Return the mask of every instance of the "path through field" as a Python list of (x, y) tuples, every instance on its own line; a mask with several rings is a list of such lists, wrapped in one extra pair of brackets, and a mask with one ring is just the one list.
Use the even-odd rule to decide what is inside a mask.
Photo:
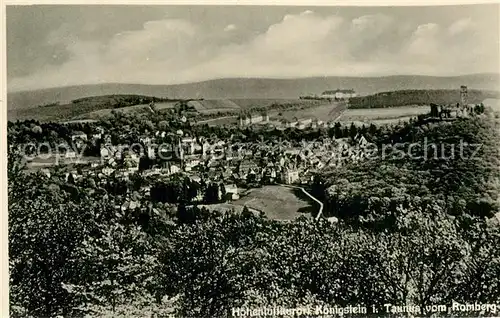
[(321, 218), (324, 206), (323, 203), (313, 196), (302, 187), (289, 185), (282, 185), (280, 186), (291, 188), (299, 189), (310, 198), (319, 204), (319, 209), (315, 219), (318, 220)]
[(203, 124), (218, 120), (225, 119), (236, 118), (239, 116), (235, 115), (231, 115), (233, 116), (227, 116), (214, 118), (200, 121), (196, 122), (196, 124)]

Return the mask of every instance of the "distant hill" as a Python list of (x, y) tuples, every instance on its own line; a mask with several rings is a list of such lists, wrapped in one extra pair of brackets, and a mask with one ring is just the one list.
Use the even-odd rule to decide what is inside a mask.
[(296, 99), (300, 95), (308, 93), (319, 93), (329, 89), (344, 88), (353, 89), (360, 94), (365, 95), (379, 92), (409, 89), (455, 89), (462, 85), (466, 85), (472, 89), (498, 90), (500, 86), (500, 74), (477, 74), (452, 77), (411, 76), (361, 77), (321, 77), (290, 79), (238, 78), (219, 79), (193, 83), (174, 85), (109, 84), (72, 86), (30, 91), (14, 92), (8, 93), (8, 110), (30, 108), (38, 105), (59, 102), (63, 104), (69, 104), (72, 100), (84, 97), (117, 94), (132, 94), (173, 98), (238, 99)]
[[(429, 105), (430, 103), (441, 104), (454, 104), (460, 102), (460, 90), (435, 89), (437, 90), (404, 90), (387, 92), (383, 92), (371, 95), (358, 97), (350, 98), (349, 103), (349, 108), (353, 108), (357, 109), (362, 108), (383, 108), (403, 106), (414, 105)], [(488, 98), (499, 98), (500, 96), (499, 92), (475, 90), (468, 90), (468, 102), (475, 104), (480, 103)]]

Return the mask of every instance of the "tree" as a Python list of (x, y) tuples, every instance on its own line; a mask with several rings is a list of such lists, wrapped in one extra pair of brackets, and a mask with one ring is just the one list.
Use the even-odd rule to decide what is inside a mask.
[(67, 183), (70, 184), (75, 184), (75, 180), (73, 174), (71, 173), (70, 172), (67, 179)]
[(84, 306), (79, 308), (84, 312), (95, 315), (104, 309), (109, 307), (114, 311), (122, 304), (128, 303), (130, 299), (139, 296), (143, 303), (154, 302), (153, 292), (155, 287), (155, 283), (158, 263), (155, 254), (155, 247), (150, 237), (132, 224), (106, 223), (97, 225), (97, 233), (85, 239), (77, 252), (80, 260), (80, 274), (76, 284), (64, 284), (64, 288), (71, 294), (78, 298), (83, 298)]
[[(24, 199), (16, 200), (11, 197), (9, 201), (9, 259), (11, 292), (10, 297), (11, 305), (17, 307), (22, 312), (37, 316), (51, 316), (59, 314), (69, 315), (73, 313), (72, 308), (76, 303), (76, 299), (62, 288), (62, 283), (69, 281), (76, 275), (76, 267), (73, 266), (77, 249), (81, 241), (92, 228), (92, 219), (90, 215), (93, 203), (88, 202), (82, 205), (74, 204), (69, 194), (46, 186), (47, 180), (41, 175), (24, 180)], [(32, 216), (37, 215), (36, 220)]]
[(42, 133), (42, 129), (39, 125), (35, 125), (31, 130), (32, 130), (32, 132), (38, 135), (41, 135)]
[(168, 129), (169, 125), (168, 121), (163, 120), (158, 123), (158, 129), (161, 131), (166, 131)]
[(226, 189), (224, 183), (220, 183), (219, 186), (219, 190), (221, 199), (223, 199), (224, 200), (226, 196)]

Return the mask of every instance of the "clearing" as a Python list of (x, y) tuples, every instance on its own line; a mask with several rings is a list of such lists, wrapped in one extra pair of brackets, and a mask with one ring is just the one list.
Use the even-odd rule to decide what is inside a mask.
[(321, 120), (326, 122), (331, 121), (336, 119), (345, 111), (346, 107), (345, 103), (336, 102), (328, 103), (328, 102), (319, 106), (300, 110), (296, 110), (284, 111), (279, 112), (277, 111), (270, 114), (270, 119), (279, 120), (285, 119), (291, 121), (311, 118)]
[(339, 121), (344, 123), (349, 122), (374, 123), (378, 123), (380, 124), (397, 122), (401, 120), (408, 120), (409, 118), (418, 116), (418, 115), (427, 113), (431, 110), (429, 106), (400, 106), (402, 107), (381, 108), (359, 109), (348, 109), (340, 116)]
[(301, 215), (311, 216), (311, 213), (316, 213), (317, 209), (303, 193), (300, 189), (293, 189), (277, 185), (270, 185), (259, 188), (252, 189), (238, 200), (232, 202), (233, 205), (238, 206), (247, 206), (250, 208), (264, 212), (268, 218), (279, 220), (292, 220)]

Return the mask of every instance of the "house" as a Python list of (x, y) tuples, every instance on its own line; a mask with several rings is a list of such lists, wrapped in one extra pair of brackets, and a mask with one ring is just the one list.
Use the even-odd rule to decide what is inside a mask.
[(239, 122), (240, 126), (244, 126), (252, 124), (254, 124), (262, 122), (268, 122), (269, 120), (269, 116), (265, 111), (264, 113), (258, 114), (250, 114), (252, 115), (247, 114), (243, 114), (239, 116)]
[(133, 167), (128, 167), (128, 172), (137, 172), (139, 170), (137, 166), (131, 166)]
[(241, 115), (239, 118), (239, 122), (240, 126), (245, 126), (250, 124), (251, 122), (250, 118), (245, 115)]
[(46, 176), (50, 178), (51, 174), (49, 169), (44, 169), (46, 168), (42, 169), (41, 168), (41, 172), (46, 175)]
[(195, 152), (195, 146), (196, 140), (193, 138), (189, 137), (185, 137), (181, 139), (181, 141), (182, 147), (186, 150), (188, 154), (194, 154)]
[(101, 147), (100, 152), (101, 157), (104, 158), (109, 158), (111, 156), (110, 152), (107, 148), (103, 147)]
[(327, 220), (329, 222), (333, 224), (339, 223), (338, 222), (338, 218), (333, 216), (332, 217), (328, 217)]
[(151, 147), (148, 147), (147, 150), (147, 157), (151, 159), (155, 159), (156, 155), (155, 148)]
[(121, 210), (123, 211), (128, 210), (133, 210), (141, 206), (140, 202), (133, 200), (131, 200), (126, 202), (121, 206)]
[(254, 115), (250, 117), (250, 120), (251, 124), (262, 122), (264, 119), (262, 115)]
[(258, 172), (258, 167), (253, 161), (247, 160), (245, 160), (241, 162), (239, 166), (239, 171), (240, 176), (247, 177), (245, 176), (253, 171), (255, 173), (257, 170)]
[(364, 136), (359, 134), (357, 134), (354, 138), (354, 140), (357, 144), (358, 146), (363, 147), (367, 146), (368, 142)]
[(283, 182), (286, 184), (292, 184), (298, 181), (299, 179), (299, 172), (296, 170), (289, 169), (285, 169), (283, 177)]
[(225, 185), (226, 196), (230, 199), (232, 200), (236, 200), (239, 199), (238, 189), (236, 185), (234, 184), (227, 184), (229, 185)]
[(111, 174), (116, 170), (110, 167), (105, 167), (102, 169), (102, 173), (107, 176), (111, 175)]
[(339, 89), (335, 90), (329, 90), (325, 91), (321, 94), (321, 98), (324, 99), (347, 99), (352, 97), (356, 97), (357, 95), (354, 90), (350, 89), (346, 90), (347, 89)]
[(170, 173), (173, 174), (177, 173), (181, 171), (180, 167), (176, 165), (171, 165), (170, 168)]
[(66, 158), (76, 158), (77, 155), (75, 151), (69, 150), (67, 152), (66, 150), (65, 157)]
[(200, 163), (200, 161), (196, 159), (194, 160), (190, 160), (185, 162), (185, 167), (187, 172), (189, 168), (189, 171), (194, 167), (198, 166)]
[(306, 119), (304, 119), (299, 121), (300, 124), (303, 125), (307, 126), (311, 124), (313, 120), (310, 118)]
[(87, 134), (86, 134), (82, 132), (75, 132), (72, 136), (72, 141), (79, 140), (83, 140), (87, 141)]

